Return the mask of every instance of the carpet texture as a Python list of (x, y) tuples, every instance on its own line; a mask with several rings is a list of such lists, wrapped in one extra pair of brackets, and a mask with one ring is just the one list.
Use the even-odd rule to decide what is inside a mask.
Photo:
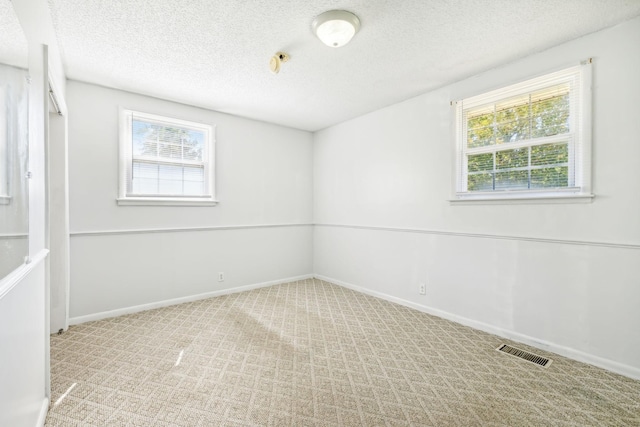
[[(640, 426), (640, 382), (582, 363), (505, 340), (489, 334), (316, 279), (310, 279), (73, 326), (60, 336), (51, 336), (52, 400), (45, 426), (477, 426)], [(547, 369), (495, 350), (501, 342), (554, 359)]]

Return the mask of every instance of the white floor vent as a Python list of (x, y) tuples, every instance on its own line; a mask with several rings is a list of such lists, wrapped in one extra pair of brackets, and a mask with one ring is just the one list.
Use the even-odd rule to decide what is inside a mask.
[(528, 361), (536, 364), (543, 367), (547, 367), (551, 364), (552, 360), (526, 351), (515, 348), (505, 344), (503, 344), (496, 349), (497, 350), (508, 354)]

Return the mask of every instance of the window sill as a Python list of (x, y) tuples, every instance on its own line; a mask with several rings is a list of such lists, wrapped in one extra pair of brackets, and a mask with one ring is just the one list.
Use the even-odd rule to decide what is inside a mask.
[(591, 203), (596, 195), (590, 194), (582, 193), (583, 194), (551, 194), (535, 195), (517, 194), (499, 195), (476, 195), (462, 196), (448, 201), (453, 205), (496, 204), (568, 204)]
[(126, 198), (120, 198), (116, 199), (118, 205), (121, 206), (214, 206), (220, 203), (216, 200), (205, 198), (177, 198), (155, 197), (128, 197)]
[(9, 205), (11, 202), (11, 197), (9, 196), (0, 195), (0, 205)]

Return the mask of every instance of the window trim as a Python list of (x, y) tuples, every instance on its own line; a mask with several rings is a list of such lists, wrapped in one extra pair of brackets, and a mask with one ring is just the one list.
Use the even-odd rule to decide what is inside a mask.
[[(116, 200), (119, 206), (150, 206), (154, 205), (177, 206), (215, 206), (218, 202), (215, 198), (215, 125), (190, 121), (133, 110), (120, 107), (119, 112), (120, 133), (119, 138), (119, 196)], [(206, 190), (204, 196), (175, 196), (127, 194), (133, 159), (131, 135), (133, 116), (152, 121), (164, 123), (204, 131), (206, 139), (203, 160)]]
[[(590, 203), (595, 196), (591, 191), (591, 158), (592, 70), (592, 59), (590, 58), (577, 65), (520, 79), (514, 83), (510, 83), (493, 90), (488, 90), (451, 102), (453, 146), (453, 175), (450, 202), (454, 204), (498, 204), (521, 203), (529, 204), (544, 203)], [(466, 151), (463, 146), (467, 141), (463, 134), (463, 113), (462, 102), (467, 101), (465, 109), (510, 98), (517, 95), (530, 93), (560, 82), (573, 72), (579, 72), (578, 98), (580, 113), (579, 118), (571, 118), (578, 121), (569, 133), (558, 136), (545, 137), (534, 143), (529, 141), (506, 144), (503, 149), (508, 149), (512, 147), (541, 145), (555, 139), (571, 139), (569, 153), (571, 160), (569, 166), (575, 168), (573, 182), (569, 181), (570, 186), (565, 188), (518, 189), (481, 192), (460, 191), (462, 182), (467, 179), (466, 166)], [(490, 152), (496, 151), (494, 146), (488, 146), (485, 151)]]

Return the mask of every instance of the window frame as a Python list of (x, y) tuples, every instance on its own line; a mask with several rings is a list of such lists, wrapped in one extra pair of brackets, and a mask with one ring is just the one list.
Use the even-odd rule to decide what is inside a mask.
[[(116, 204), (123, 206), (131, 205), (136, 206), (162, 205), (173, 206), (215, 206), (218, 202), (215, 198), (215, 125), (184, 120), (120, 107), (119, 112), (120, 129), (119, 144), (119, 196)], [(202, 196), (149, 195), (130, 193), (128, 191), (132, 177), (133, 151), (132, 129), (134, 116), (154, 122), (162, 123), (203, 132), (205, 136), (203, 160), (203, 166), (205, 190)]]
[[(575, 66), (541, 74), (532, 78), (526, 78), (514, 83), (467, 97), (451, 103), (452, 107), (454, 145), (454, 157), (451, 204), (470, 204), (485, 203), (490, 204), (519, 203), (590, 203), (595, 196), (591, 192), (591, 95), (592, 75), (591, 66), (592, 60), (588, 59)], [(467, 148), (467, 125), (464, 114), (465, 110), (503, 101), (518, 96), (530, 94), (571, 80), (575, 83), (574, 90), (578, 91), (577, 95), (570, 96), (570, 129), (568, 133), (530, 139), (504, 144), (494, 144), (482, 147)], [(567, 141), (569, 155), (569, 181), (567, 187), (524, 189), (512, 189), (481, 191), (468, 191), (468, 151), (472, 151), (471, 155), (485, 153), (495, 153), (505, 150), (538, 146)]]

